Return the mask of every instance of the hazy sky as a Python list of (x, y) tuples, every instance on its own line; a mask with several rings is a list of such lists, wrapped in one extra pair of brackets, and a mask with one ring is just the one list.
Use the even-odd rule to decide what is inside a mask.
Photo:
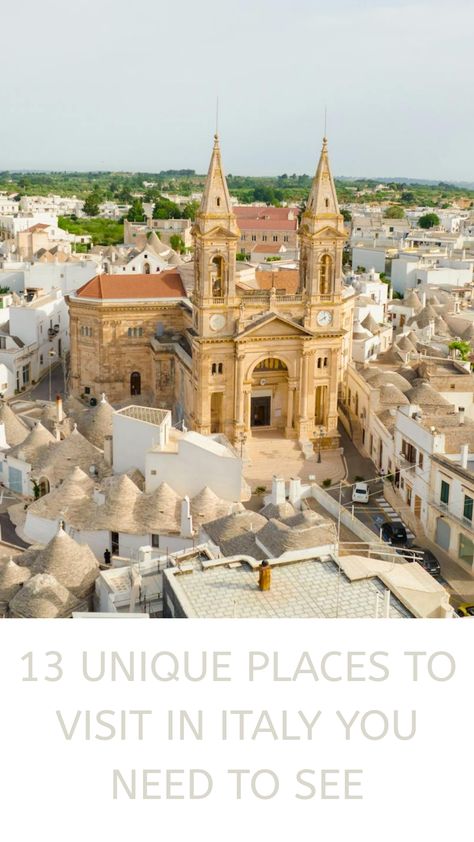
[(328, 110), (328, 131), (333, 169), (337, 175), (404, 176), (474, 181), (474, 0), (211, 0), (16, 0), (16, 4), (0, 0), (0, 168), (147, 170), (190, 167), (202, 173), (207, 168), (215, 122), (215, 99), (219, 95), (221, 143), (226, 170), (235, 174), (267, 174), (314, 172), (324, 127), (324, 105)]

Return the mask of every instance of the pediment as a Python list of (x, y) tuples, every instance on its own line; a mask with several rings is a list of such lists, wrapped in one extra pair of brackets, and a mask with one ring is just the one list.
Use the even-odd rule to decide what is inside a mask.
[(300, 233), (303, 233), (315, 240), (332, 240), (336, 239), (343, 240), (347, 240), (347, 235), (343, 232), (339, 231), (335, 228), (333, 226), (327, 225), (319, 229), (315, 232), (310, 232), (308, 225), (303, 225), (300, 230)]
[(192, 228), (192, 233), (199, 233), (202, 239), (214, 241), (215, 240), (224, 240), (226, 241), (234, 239), (238, 239), (238, 234), (221, 226), (217, 226), (203, 233), (197, 224)]
[(240, 337), (256, 337), (295, 336), (313, 336), (313, 333), (302, 326), (278, 314), (273, 313), (265, 316), (252, 323), (237, 335)]

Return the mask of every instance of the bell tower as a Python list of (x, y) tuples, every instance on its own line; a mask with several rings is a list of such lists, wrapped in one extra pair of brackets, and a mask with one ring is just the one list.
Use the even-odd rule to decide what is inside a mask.
[(239, 303), (235, 288), (235, 273), (237, 246), (239, 239), (239, 232), (222, 166), (219, 138), (216, 133), (208, 172), (201, 203), (192, 231), (194, 242), (194, 287), (192, 300), (194, 307), (194, 328), (199, 336), (206, 337), (221, 335), (232, 335), (234, 331), (234, 309), (238, 309)]
[(306, 294), (307, 302), (305, 326), (314, 330), (340, 328), (340, 308), (336, 306), (341, 303), (343, 246), (346, 239), (343, 216), (340, 214), (335, 186), (330, 168), (327, 147), (327, 140), (325, 136), (316, 173), (312, 183), (306, 209), (303, 213), (299, 232), (300, 246), (300, 291)]

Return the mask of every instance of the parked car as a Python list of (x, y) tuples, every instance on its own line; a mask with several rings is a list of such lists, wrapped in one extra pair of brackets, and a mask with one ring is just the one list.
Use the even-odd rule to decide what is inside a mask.
[(369, 490), (367, 482), (358, 482), (353, 486), (352, 495), (352, 502), (367, 503), (369, 502)]
[(417, 545), (413, 545), (409, 548), (404, 549), (402, 553), (407, 561), (416, 561), (428, 572), (432, 575), (436, 576), (441, 573), (441, 567), (438, 560), (431, 551)]
[(461, 617), (474, 617), (474, 603), (461, 603), (456, 610), (456, 613)]
[(432, 575), (436, 576), (441, 574), (441, 567), (439, 562), (437, 558), (428, 550), (424, 550), (421, 548), (415, 548), (423, 552), (423, 558), (419, 562), (424, 569)]
[(402, 523), (384, 522), (381, 527), (381, 534), (382, 540), (388, 543), (401, 546), (406, 544), (408, 540), (406, 529)]

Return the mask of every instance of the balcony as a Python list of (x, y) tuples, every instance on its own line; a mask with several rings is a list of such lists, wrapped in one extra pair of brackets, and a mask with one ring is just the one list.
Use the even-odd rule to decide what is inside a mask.
[(438, 498), (432, 496), (428, 503), (445, 517), (448, 518), (464, 528), (469, 530), (474, 533), (474, 526), (473, 521), (460, 514), (455, 513), (449, 508), (449, 504), (444, 503)]

